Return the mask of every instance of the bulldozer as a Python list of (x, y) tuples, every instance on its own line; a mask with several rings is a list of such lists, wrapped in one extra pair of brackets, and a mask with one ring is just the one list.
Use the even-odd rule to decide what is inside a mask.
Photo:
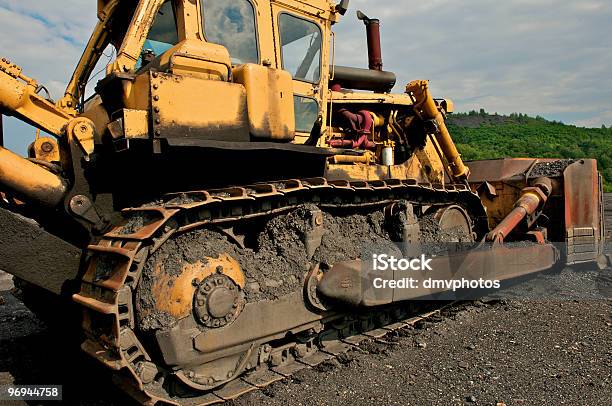
[[(411, 246), (452, 243), (476, 247), (434, 257), (434, 268), (446, 273), (492, 271), (499, 280), (509, 280), (559, 266), (601, 262), (604, 241), (602, 183), (596, 160), (514, 159), (464, 163), (445, 122), (454, 109), (453, 100), (433, 98), (428, 80), (411, 81), (401, 94), (393, 94), (397, 76), (383, 69), (379, 21), (359, 11), (356, 16), (365, 25), (369, 68), (336, 66), (333, 28), (349, 10), (348, 0), (97, 0), (98, 22), (63, 96), (58, 102), (45, 97), (42, 86), (5, 57), (0, 60), (0, 113), (20, 119), (42, 131), (25, 158), (0, 146), (0, 268), (14, 276), (26, 304), (48, 320), (67, 319), (68, 308), (76, 314), (73, 327), (82, 335), (81, 349), (113, 372), (115, 382), (141, 404), (206, 405), (232, 399), (335, 356), (363, 340), (402, 325), (429, 292), (393, 288), (369, 289), (363, 250), (376, 246)], [(95, 70), (110, 52), (112, 56), (94, 90), (88, 87)]]

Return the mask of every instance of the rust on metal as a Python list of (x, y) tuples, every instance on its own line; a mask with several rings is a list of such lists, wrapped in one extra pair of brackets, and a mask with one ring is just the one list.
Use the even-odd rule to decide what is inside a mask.
[[(502, 243), (507, 236), (525, 219), (529, 216), (535, 215), (538, 210), (542, 210), (552, 192), (552, 181), (548, 178), (538, 178), (531, 187), (524, 188), (521, 192), (521, 198), (515, 203), (514, 208), (498, 226), (487, 235), (487, 240), (498, 243)], [(535, 219), (531, 219), (529, 226), (533, 223)]]

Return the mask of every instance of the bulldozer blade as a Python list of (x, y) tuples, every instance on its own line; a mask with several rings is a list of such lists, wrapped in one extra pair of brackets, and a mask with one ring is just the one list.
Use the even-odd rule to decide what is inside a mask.
[(0, 208), (0, 224), (2, 224), (2, 231), (0, 235), (0, 269), (21, 279), (57, 295), (64, 293), (69, 289), (69, 284), (76, 279), (80, 265), (82, 251), (76, 247), (57, 237), (46, 232), (34, 221), (4, 209)]
[[(360, 260), (348, 261), (335, 264), (322, 278), (317, 287), (318, 292), (324, 297), (349, 306), (374, 307), (409, 300), (432, 300), (469, 299), (491, 290), (478, 288), (475, 295), (473, 288), (459, 287), (450, 292), (453, 284), (465, 281), (506, 281), (547, 270), (553, 267), (560, 259), (559, 250), (551, 244), (527, 244), (511, 245), (488, 245), (465, 252), (460, 252), (433, 257), (429, 264), (432, 270), (420, 271), (407, 270), (383, 271), (374, 269), (370, 264)], [(424, 281), (442, 281), (425, 285)], [(409, 286), (411, 278), (414, 285)]]

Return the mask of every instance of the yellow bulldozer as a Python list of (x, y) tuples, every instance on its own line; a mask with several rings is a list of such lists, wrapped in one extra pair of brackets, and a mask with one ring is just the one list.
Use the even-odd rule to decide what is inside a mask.
[[(446, 127), (446, 117), (453, 112), (452, 100), (433, 98), (427, 80), (409, 82), (403, 94), (392, 94), (397, 76), (383, 70), (379, 21), (358, 12), (367, 34), (369, 69), (336, 66), (333, 27), (348, 12), (348, 0), (97, 0), (99, 21), (60, 101), (42, 96), (43, 87), (5, 57), (0, 61), (0, 112), (27, 122), (47, 134), (31, 144), (27, 158), (0, 147), (0, 269), (13, 274), (26, 304), (50, 320), (66, 318), (63, 308), (77, 309), (75, 325), (83, 335), (82, 349), (115, 373), (118, 384), (143, 404), (205, 405), (232, 399), (335, 356), (368, 337), (397, 328), (410, 314), (412, 300), (427, 297), (427, 292), (386, 287), (374, 292), (366, 287), (365, 247), (454, 243), (476, 247), (433, 258), (438, 269), (454, 273), (456, 264), (466, 272), (485, 269), (503, 281), (566, 264), (595, 263), (603, 258), (602, 183), (595, 160), (510, 159), (464, 163)], [(114, 55), (92, 93), (87, 87), (105, 52)]]

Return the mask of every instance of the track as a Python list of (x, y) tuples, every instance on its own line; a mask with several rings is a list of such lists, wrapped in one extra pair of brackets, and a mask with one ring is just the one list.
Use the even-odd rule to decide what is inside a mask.
[[(200, 375), (189, 368), (171, 372), (155, 364), (134, 331), (133, 293), (137, 290), (147, 260), (174, 235), (207, 226), (230, 225), (250, 219), (288, 212), (306, 204), (314, 204), (320, 208), (343, 210), (373, 207), (381, 208), (402, 201), (423, 205), (461, 204), (470, 209), (477, 229), (483, 230), (484, 212), (478, 198), (465, 187), (444, 188), (433, 185), (420, 185), (399, 181), (373, 182), (329, 182), (321, 179), (297, 180), (211, 191), (191, 192), (168, 196), (163, 201), (126, 211), (127, 222), (108, 233), (98, 244), (90, 247), (90, 264), (84, 276), (81, 292), (73, 298), (86, 309), (83, 327), (88, 338), (82, 346), (84, 350), (112, 370), (121, 372), (120, 385), (140, 401), (148, 403), (163, 402), (171, 404), (207, 405), (233, 399), (287, 377), (305, 367), (312, 367), (346, 352), (366, 339), (379, 337), (435, 314), (429, 311), (415, 317), (403, 307), (393, 306), (357, 315), (337, 313), (324, 311), (320, 316), (303, 309), (302, 294), (284, 297), (274, 308), (274, 313), (258, 313), (241, 319), (260, 320), (278, 317), (279, 321), (267, 327), (259, 326), (246, 327), (250, 335), (247, 342), (239, 341), (244, 352), (222, 375)], [(218, 334), (206, 335), (206, 341), (213, 345), (233, 339), (232, 326)], [(185, 385), (179, 390), (187, 395), (177, 400), (168, 391), (177, 385)], [(237, 345), (226, 344), (226, 348), (217, 346), (217, 352), (237, 351)], [(297, 337), (288, 341), (278, 339), (286, 335)], [(205, 394), (188, 394), (197, 389)], [(213, 359), (215, 352), (210, 350), (207, 356)], [(228, 355), (218, 355), (219, 359), (229, 359)], [(267, 309), (265, 304), (254, 308)], [(404, 314), (411, 314), (408, 319), (402, 318)]]

